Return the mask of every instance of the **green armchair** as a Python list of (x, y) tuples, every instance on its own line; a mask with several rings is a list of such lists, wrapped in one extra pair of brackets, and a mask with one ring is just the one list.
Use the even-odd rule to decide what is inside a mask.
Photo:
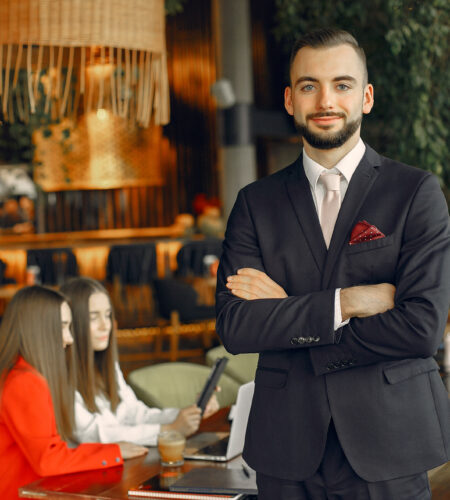
[[(187, 362), (170, 362), (156, 364), (134, 370), (128, 374), (128, 382), (135, 392), (138, 398), (151, 407), (175, 407), (182, 408), (195, 403), (211, 371), (209, 367)], [(234, 404), (240, 384), (224, 373), (217, 384), (222, 388), (220, 392), (216, 393), (220, 408)]]
[(217, 358), (224, 357), (228, 357), (228, 362), (225, 368), (224, 373), (239, 383), (239, 385), (249, 382), (255, 379), (255, 375), (258, 359), (258, 354), (255, 353), (234, 355), (227, 352), (223, 345), (220, 345), (209, 350), (206, 355), (206, 363), (210, 366), (212, 366)]

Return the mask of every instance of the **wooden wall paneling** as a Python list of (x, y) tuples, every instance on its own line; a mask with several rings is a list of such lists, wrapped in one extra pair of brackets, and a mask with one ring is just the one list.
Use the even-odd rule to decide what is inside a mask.
[(157, 189), (156, 196), (156, 212), (155, 212), (157, 216), (157, 225), (160, 226), (164, 225), (165, 213), (164, 206), (164, 202), (161, 189)]
[(152, 209), (153, 222), (156, 226), (159, 222), (164, 216), (164, 215), (161, 211), (160, 199), (158, 195), (159, 194), (159, 190), (155, 189), (154, 188), (152, 196), (153, 200), (153, 211)]
[(108, 228), (114, 228), (116, 227), (115, 222), (114, 203), (114, 195), (113, 191), (107, 189), (106, 194), (107, 218), (108, 222)]
[(117, 228), (121, 228), (123, 227), (121, 210), (120, 209), (120, 194), (118, 190), (114, 190), (114, 206), (115, 226)]
[(64, 195), (61, 200), (63, 208), (63, 226), (62, 230), (65, 230), (67, 228), (73, 227), (72, 224), (72, 214), (73, 210), (72, 197), (72, 192), (69, 191), (64, 193)]
[(80, 231), (81, 229), (81, 225), (80, 208), (82, 204), (82, 196), (80, 192), (78, 191), (73, 191), (72, 219), (72, 227), (74, 231)]
[(82, 230), (86, 230), (90, 229), (87, 226), (86, 221), (88, 216), (89, 204), (89, 192), (85, 191), (82, 191), (82, 203), (80, 211), (81, 226)]
[(139, 200), (138, 206), (139, 210), (139, 218), (143, 227), (148, 226), (147, 210), (146, 209), (147, 192), (148, 188), (145, 186), (138, 186), (136, 195)]
[(56, 232), (55, 210), (56, 200), (56, 194), (54, 193), (48, 193), (46, 197), (47, 203), (48, 225), (47, 232)]
[(122, 205), (121, 208), (124, 218), (124, 227), (132, 227), (131, 215), (132, 207), (131, 201), (133, 200), (131, 195), (133, 188), (124, 188), (121, 190), (121, 201)]
[(131, 207), (130, 214), (131, 222), (130, 227), (141, 227), (140, 215), (139, 206), (139, 191), (137, 187), (132, 187), (134, 188), (130, 188), (130, 209)]
[(106, 214), (106, 196), (104, 191), (98, 191), (96, 196), (97, 196), (99, 206), (98, 211), (98, 225), (99, 229), (106, 229), (107, 227)]
[(92, 221), (93, 213), (92, 215), (93, 208), (91, 192), (89, 191), (85, 191), (84, 194), (85, 203), (83, 203), (83, 229), (86, 230), (90, 230), (92, 226), (91, 221)]
[(153, 188), (151, 191), (150, 201), (151, 201), (150, 215), (151, 219), (151, 225), (156, 225), (157, 223), (158, 218), (157, 209), (158, 211), (157, 201), (156, 190)]

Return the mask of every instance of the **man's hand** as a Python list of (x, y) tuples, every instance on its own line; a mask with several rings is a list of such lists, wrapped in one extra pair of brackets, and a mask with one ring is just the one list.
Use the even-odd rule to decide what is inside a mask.
[(251, 300), (269, 298), (286, 298), (287, 295), (283, 288), (271, 279), (268, 275), (261, 271), (251, 268), (244, 268), (238, 270), (236, 275), (228, 276), (226, 285), (233, 295), (246, 300)]
[(343, 289), (340, 292), (342, 321), (354, 317), (358, 317), (362, 318), (385, 312), (394, 308), (394, 297), (396, 289), (394, 286), (388, 283), (383, 283), (374, 285), (357, 286)]

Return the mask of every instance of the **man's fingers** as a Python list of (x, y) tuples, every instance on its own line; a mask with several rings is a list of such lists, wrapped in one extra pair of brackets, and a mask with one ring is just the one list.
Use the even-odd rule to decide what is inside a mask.
[(259, 298), (261, 298), (257, 296), (248, 292), (236, 289), (237, 290), (233, 290), (233, 288), (231, 291), (233, 295), (234, 295), (245, 300), (254, 300)]
[(261, 285), (261, 286), (265, 286), (270, 288), (275, 285), (277, 286), (276, 282), (275, 282), (265, 273), (261, 271), (251, 268), (242, 268), (237, 271), (237, 275), (240, 277), (244, 277), (253, 279), (258, 281)]
[(272, 290), (280, 291), (283, 289), (265, 273), (261, 271), (251, 268), (242, 268), (237, 271), (237, 276), (240, 277), (250, 278), (252, 280), (256, 280), (260, 288), (270, 293)]
[(273, 292), (278, 290), (280, 287), (263, 273), (258, 272), (262, 276), (253, 276), (242, 274), (237, 275), (229, 276), (227, 280), (227, 285), (230, 289), (229, 283), (232, 283), (234, 288), (238, 286), (248, 291), (252, 291), (255, 293), (263, 293), (265, 297), (270, 296)]
[(247, 276), (260, 279), (264, 283), (269, 286), (273, 285), (277, 285), (277, 283), (270, 278), (266, 273), (252, 268), (242, 268), (237, 271), (238, 276)]
[(226, 286), (235, 295), (241, 298), (248, 300), (268, 298), (285, 298), (287, 295), (282, 287), (281, 287), (264, 272), (251, 268), (242, 268), (237, 271), (237, 274), (228, 276)]
[(250, 276), (259, 277), (262, 275), (266, 275), (265, 273), (256, 269), (252, 268), (242, 268), (238, 270), (237, 269), (237, 274), (240, 275), (246, 275)]
[(239, 290), (260, 296), (266, 296), (264, 295), (271, 291), (265, 289), (260, 286), (261, 284), (255, 281), (248, 281), (242, 280), (238, 277), (235, 278), (237, 279), (233, 279), (227, 282), (226, 286), (232, 290)]

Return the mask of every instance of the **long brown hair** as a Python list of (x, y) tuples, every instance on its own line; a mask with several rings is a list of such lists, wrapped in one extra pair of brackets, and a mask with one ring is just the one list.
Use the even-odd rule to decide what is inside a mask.
[[(68, 297), (73, 313), (73, 327), (77, 369), (77, 388), (83, 398), (87, 408), (92, 412), (97, 412), (98, 408), (95, 402), (95, 395), (102, 393), (109, 399), (113, 412), (117, 407), (120, 401), (115, 370), (115, 365), (117, 361), (117, 349), (115, 335), (115, 324), (112, 305), (107, 291), (98, 281), (85, 277), (78, 277), (70, 280), (61, 287), (61, 291)], [(106, 295), (111, 304), (112, 318), (112, 330), (110, 334), (108, 347), (103, 351), (94, 351), (91, 341), (89, 306), (89, 298), (96, 293), (102, 293)]]
[(73, 363), (69, 363), (70, 369), (67, 368), (67, 362), (74, 354), (70, 346), (64, 351), (62, 335), (61, 305), (67, 301), (61, 293), (41, 286), (32, 286), (21, 289), (17, 292), (6, 309), (0, 328), (0, 381), (2, 386), (8, 374), (13, 368), (20, 355), (47, 380), (52, 398), (57, 428), (61, 437), (66, 440), (71, 440), (74, 420), (73, 412), (74, 388)]

